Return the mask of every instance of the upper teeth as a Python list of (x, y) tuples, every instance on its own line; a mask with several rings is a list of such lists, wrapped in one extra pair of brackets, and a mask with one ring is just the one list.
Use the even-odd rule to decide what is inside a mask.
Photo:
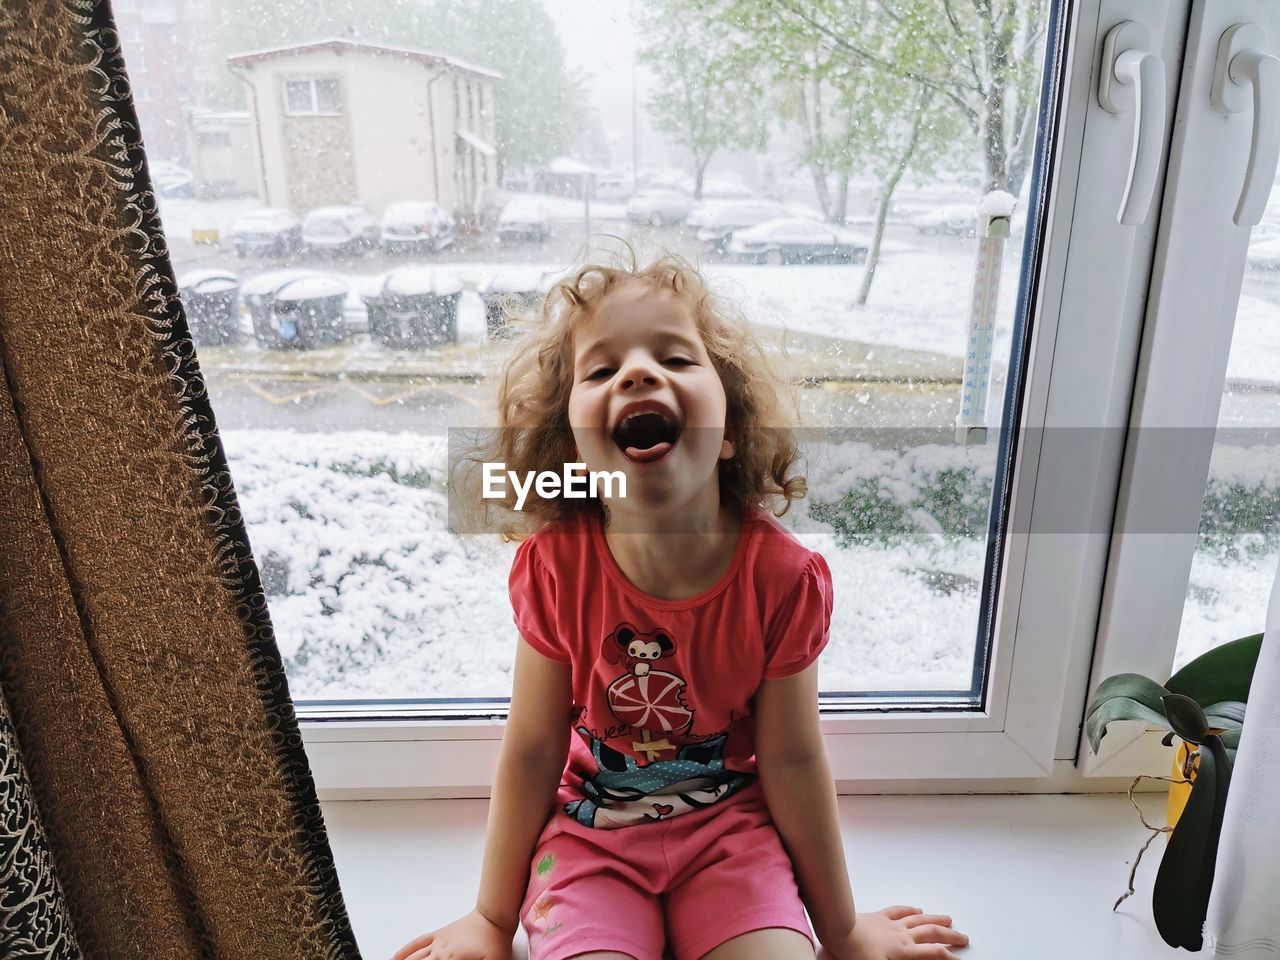
[(667, 419), (660, 411), (654, 410), (643, 410), (633, 412), (625, 416), (621, 422), (624, 424), (635, 418), (643, 415), (652, 414), (657, 415), (665, 421)]

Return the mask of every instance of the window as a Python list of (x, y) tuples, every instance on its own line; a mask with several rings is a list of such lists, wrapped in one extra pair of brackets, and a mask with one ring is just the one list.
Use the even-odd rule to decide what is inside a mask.
[[(1124, 472), (1107, 561), (1105, 595), (1092, 682), (1118, 672), (1136, 672), (1162, 680), (1193, 656), (1230, 639), (1260, 632), (1278, 556), (1276, 513), (1277, 405), (1271, 401), (1280, 349), (1273, 333), (1277, 312), (1267, 270), (1267, 243), (1274, 230), (1273, 156), (1259, 157), (1265, 177), (1245, 177), (1254, 129), (1248, 88), (1227, 88), (1221, 98), (1213, 91), (1219, 40), (1239, 24), (1257, 23), (1269, 34), (1280, 27), (1277, 10), (1266, 4), (1231, 2), (1206, 8), (1192, 6), (1184, 70), (1175, 87), (1180, 119), (1169, 146), (1171, 171), (1160, 206), (1160, 242), (1155, 251), (1146, 323), (1134, 348), (1139, 366), (1123, 445)], [(1085, 757), (1086, 774), (1124, 776), (1169, 766), (1157, 732), (1134, 725), (1104, 741), (1099, 757)], [(1204, 251), (1214, 250), (1218, 267), (1206, 269)]]
[(231, 140), (229, 131), (201, 131), (196, 134), (196, 138), (198, 143), (203, 146), (230, 146)]
[(306, 80), (284, 80), (285, 110), (288, 115), (335, 115), (341, 113), (342, 108), (338, 79), (310, 79)]
[[(910, 64), (867, 65), (841, 38), (891, 35), (903, 25), (880, 5), (824, 5), (798, 20), (779, 5), (740, 3), (744, 16), (713, 24), (670, 0), (636, 6), (634, 20), (611, 13), (566, 15), (528, 0), (529, 12), (563, 43), (534, 64), (507, 21), (441, 20), (431, 46), (451, 62), (431, 80), (411, 34), (342, 51), (355, 70), (366, 56), (390, 73), (381, 97), (394, 124), (362, 116), (347, 142), (286, 163), (278, 143), (257, 147), (249, 168), (305, 206), (334, 170), (350, 170), (360, 200), (375, 219), (399, 202), (433, 199), (455, 213), (467, 203), (453, 150), (437, 157), (424, 88), (452, 84), (455, 116), (492, 113), (499, 164), (519, 189), (506, 213), (538, 203), (537, 229), (500, 231), (505, 197), (478, 196), (474, 232), (436, 230), (402, 251), (363, 230), (359, 239), (282, 229), (218, 264), (241, 275), (244, 292), (229, 341), (193, 324), (197, 347), (245, 375), (206, 377), (320, 786), (483, 791), (508, 693), (514, 629), (505, 589), (512, 547), (449, 532), (444, 482), (451, 430), (491, 423), (493, 367), (505, 342), (498, 292), (538, 299), (589, 242), (609, 233), (698, 260), (712, 285), (740, 306), (799, 392), (810, 496), (785, 521), (832, 565), (838, 591), (832, 641), (823, 660), (824, 726), (838, 778), (1035, 777), (1075, 762), (1082, 709), (1092, 682), (1131, 663), (1140, 612), (1157, 602), (1166, 626), (1141, 657), (1172, 660), (1195, 540), (1180, 544), (1153, 600), (1145, 555), (1123, 541), (1140, 501), (1168, 470), (1146, 464), (1141, 417), (1193, 403), (1181, 385), (1201, 382), (1209, 356), (1187, 332), (1164, 333), (1182, 293), (1152, 294), (1159, 230), (1196, 238), (1177, 179), (1155, 182), (1148, 209), (1122, 223), (1116, 216), (1133, 152), (1131, 115), (1100, 103), (1097, 59), (1111, 28), (1137, 15), (1117, 0), (1079, 6), (1018, 0), (1012, 37), (973, 10), (923, 25), (929, 40), (884, 49), (984, 51), (930, 62), (929, 70), (957, 70), (939, 96)], [(312, 306), (276, 314), (259, 289), (281, 265), (319, 271), (347, 292), (316, 284)], [(1153, 52), (1167, 65), (1182, 63), (1189, 0), (1142, 14)], [(344, 111), (338, 79), (283, 80), (285, 113), (321, 116)], [(730, 197), (791, 223), (698, 238)], [(236, 47), (213, 42), (190, 87), (203, 103)], [(594, 171), (620, 195), (583, 205), (575, 180)], [(387, 36), (354, 5), (332, 35)], [(209, 260), (172, 227), (171, 250), (178, 271)], [(191, 210), (203, 224), (262, 205), (252, 198)], [(377, 302), (391, 276), (424, 299), (413, 308)], [(984, 68), (988, 41), (1005, 43), (1017, 70)], [(968, 71), (1008, 83), (999, 101), (977, 92)], [(1226, 0), (1214, 17), (1261, 16), (1252, 0)], [(1181, 496), (1195, 526), (1206, 491), (1205, 477)], [(1176, 168), (1170, 111), (1155, 156)], [(1165, 103), (1176, 104), (1182, 79), (1167, 66)], [(232, 84), (227, 109), (251, 109), (244, 86)], [(300, 51), (267, 36), (281, 63)], [(1198, 271), (1185, 264), (1163, 280), (1190, 282)], [(1197, 183), (1226, 176), (1206, 160)], [(1261, 356), (1261, 333), (1239, 349)], [(1261, 270), (1255, 300), (1268, 299)]]

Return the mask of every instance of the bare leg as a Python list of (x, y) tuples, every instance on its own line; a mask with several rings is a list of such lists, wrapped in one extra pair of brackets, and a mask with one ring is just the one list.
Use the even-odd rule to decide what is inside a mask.
[(809, 939), (798, 931), (786, 928), (765, 928), (743, 934), (726, 941), (703, 956), (700, 960), (813, 960), (815, 955)]

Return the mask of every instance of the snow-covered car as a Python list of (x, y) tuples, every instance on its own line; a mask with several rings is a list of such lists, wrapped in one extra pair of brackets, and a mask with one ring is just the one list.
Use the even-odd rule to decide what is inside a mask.
[(727, 251), (736, 258), (747, 261), (774, 265), (823, 262), (860, 263), (865, 261), (870, 246), (864, 238), (849, 231), (827, 224), (799, 218), (787, 218), (767, 221), (756, 226), (734, 231), (727, 246)]
[(909, 222), (918, 232), (931, 235), (946, 234), (961, 236), (972, 236), (976, 228), (976, 206), (969, 204), (953, 204), (944, 206), (913, 216)]
[(264, 208), (246, 213), (235, 221), (229, 233), (237, 256), (244, 257), (250, 255), (284, 256), (299, 253), (302, 248), (302, 221), (288, 210), (281, 208)]
[(694, 200), (686, 194), (668, 190), (652, 190), (636, 194), (626, 205), (626, 216), (629, 221), (657, 226), (684, 221), (694, 206)]
[(749, 227), (771, 220), (794, 217), (783, 205), (769, 201), (717, 201), (717, 206), (702, 218), (701, 226), (696, 235), (697, 239), (713, 250), (723, 253), (733, 231)]
[(716, 211), (722, 206), (732, 201), (720, 200), (703, 200), (692, 207), (685, 220), (686, 226), (696, 230), (706, 226)]
[(597, 176), (594, 180), (594, 198), (599, 201), (620, 202), (629, 199), (635, 192), (635, 182), (633, 177), (625, 174), (618, 174), (610, 172)]
[(538, 199), (530, 197), (515, 197), (505, 205), (498, 219), (498, 231), (499, 239), (504, 242), (526, 240), (545, 242), (550, 234), (550, 215), (547, 205)]
[(189, 170), (169, 161), (154, 161), (149, 164), (149, 171), (153, 186), (158, 195), (166, 197), (189, 197), (193, 196), (194, 174)]
[(314, 253), (362, 253), (377, 246), (381, 230), (378, 221), (362, 207), (357, 205), (344, 205), (316, 209), (307, 214), (302, 226), (302, 239), (307, 250)]
[(707, 178), (703, 180), (701, 195), (702, 199), (707, 200), (721, 199), (728, 200), (733, 199), (740, 200), (751, 199), (755, 196), (751, 189), (738, 181)]
[(381, 246), (386, 253), (406, 252), (436, 252), (454, 243), (454, 218), (434, 202), (407, 201), (390, 205), (384, 213), (381, 224)]

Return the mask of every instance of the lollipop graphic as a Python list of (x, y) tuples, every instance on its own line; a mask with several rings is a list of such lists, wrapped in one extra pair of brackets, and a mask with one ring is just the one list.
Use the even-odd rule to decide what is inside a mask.
[(692, 726), (693, 712), (685, 703), (686, 680), (674, 673), (654, 668), (657, 661), (675, 653), (675, 643), (664, 629), (657, 628), (644, 633), (630, 622), (623, 622), (604, 640), (602, 654), (607, 662), (626, 667), (627, 673), (612, 682), (606, 692), (609, 708), (618, 720), (641, 732), (641, 740), (632, 744), (634, 750), (645, 755), (642, 764), (651, 762), (664, 750), (675, 751), (679, 747), (664, 737), (656, 741), (651, 739), (651, 731), (673, 734), (685, 734)]
[(611, 710), (620, 721), (637, 728), (659, 729), (663, 732), (680, 734), (687, 730), (693, 718), (693, 714), (684, 703), (685, 680), (675, 674), (652, 670), (642, 676), (628, 674), (614, 681), (608, 688), (607, 695)]

